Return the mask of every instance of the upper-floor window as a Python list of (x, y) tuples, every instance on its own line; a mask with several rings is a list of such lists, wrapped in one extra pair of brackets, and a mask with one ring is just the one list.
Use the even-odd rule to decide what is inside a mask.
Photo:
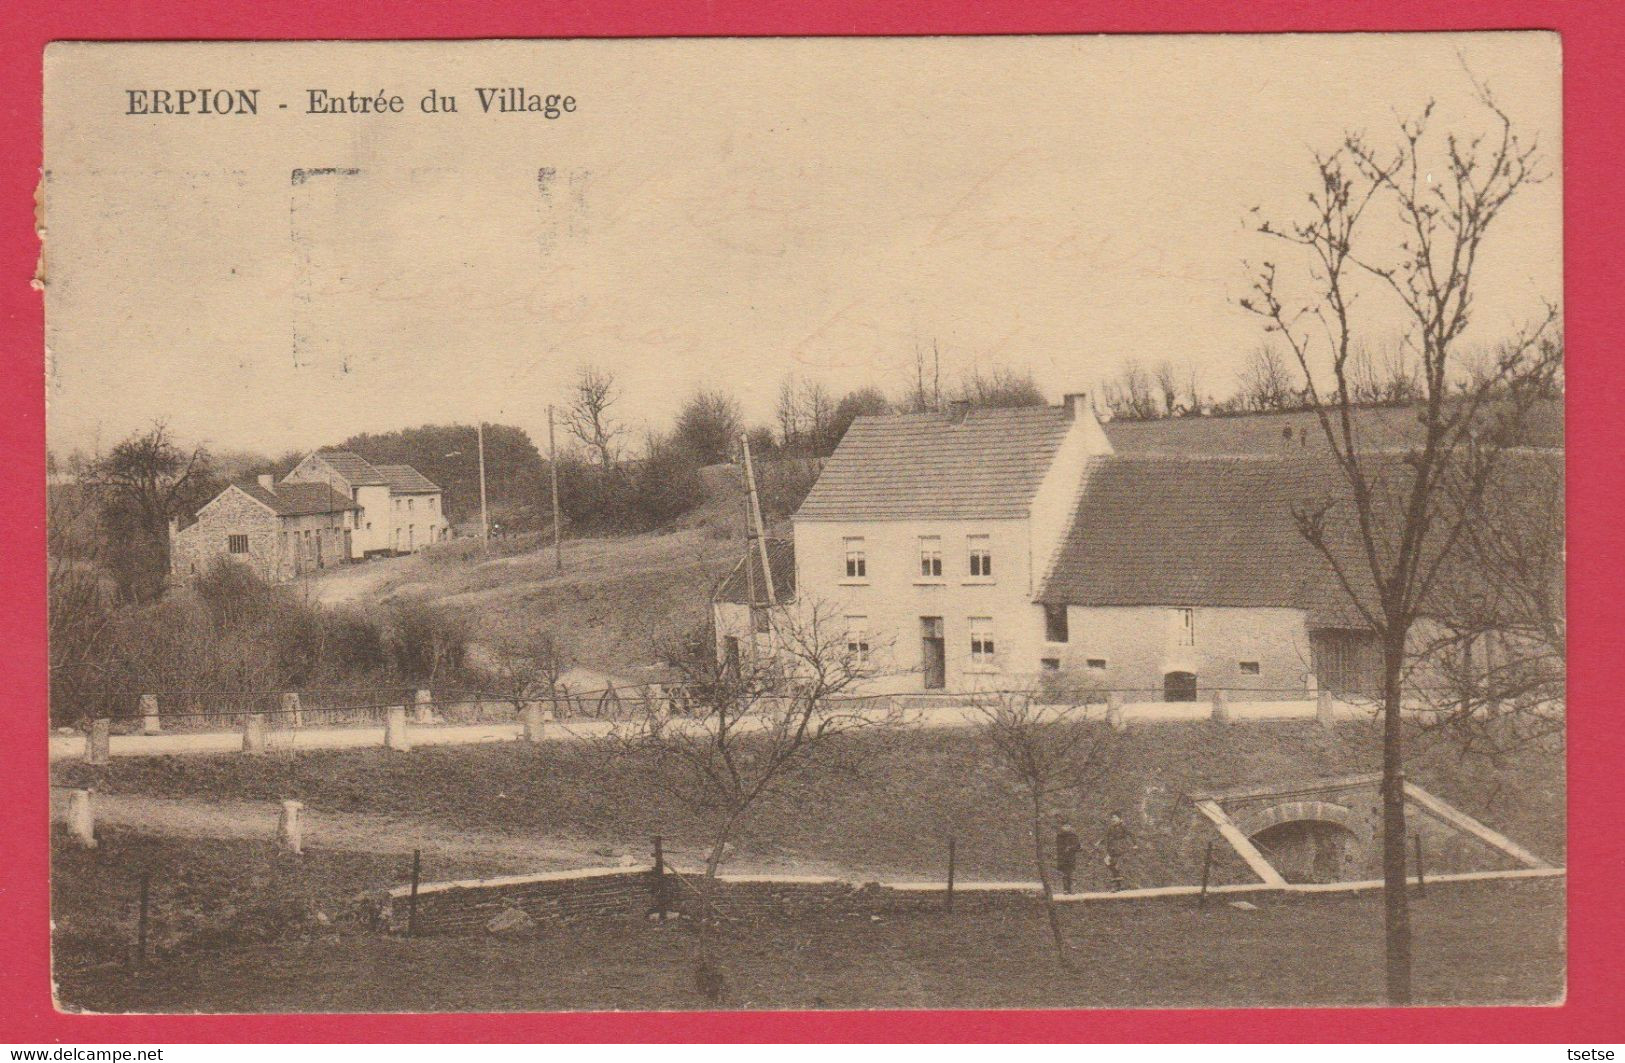
[(867, 618), (863, 616), (848, 616), (846, 620), (847, 632), (847, 652), (854, 662), (860, 664), (868, 664), (870, 647), (867, 631)]
[(984, 617), (971, 617), (969, 623), (972, 664), (992, 665), (995, 658), (995, 649), (992, 619)]
[(411, 498), (407, 498), (407, 509), (410, 511), (415, 509), (415, 500)]
[(228, 536), (228, 549), (230, 553), (237, 554), (244, 554), (249, 552), (249, 537), (245, 534), (233, 534)]
[(937, 536), (921, 536), (919, 540), (920, 562), (920, 575), (925, 578), (940, 578), (942, 574), (942, 560), (941, 539)]
[(845, 555), (845, 570), (847, 579), (867, 579), (865, 542), (862, 537), (849, 537), (844, 539)]
[(753, 631), (758, 634), (769, 634), (771, 630), (771, 619), (767, 608), (760, 606), (752, 606), (751, 611)]
[(1183, 646), (1193, 646), (1195, 642), (1194, 609), (1188, 608), (1174, 609), (1174, 635), (1176, 644)]
[(972, 578), (989, 578), (993, 577), (990, 537), (985, 535), (973, 535), (968, 537), (969, 573)]

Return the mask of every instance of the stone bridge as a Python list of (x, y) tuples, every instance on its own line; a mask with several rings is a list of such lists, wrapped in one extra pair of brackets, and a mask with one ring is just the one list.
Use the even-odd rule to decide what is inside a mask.
[[(1252, 786), (1186, 795), (1196, 810), (1236, 852), (1258, 878), (1267, 884), (1354, 881), (1381, 877), (1382, 806), (1378, 773), (1317, 779), (1289, 785)], [(1551, 865), (1490, 828), (1411, 783), (1405, 783), (1411, 861), (1424, 860), (1427, 872), (1438, 873), (1518, 867), (1545, 868)]]

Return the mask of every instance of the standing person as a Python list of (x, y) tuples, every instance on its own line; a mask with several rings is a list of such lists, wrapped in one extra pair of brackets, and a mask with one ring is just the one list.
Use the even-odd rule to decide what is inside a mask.
[(1111, 878), (1112, 890), (1116, 892), (1125, 889), (1125, 882), (1123, 866), (1128, 853), (1134, 846), (1134, 841), (1120, 813), (1113, 812), (1103, 838), (1103, 845), (1106, 854), (1105, 862)]
[(1056, 837), (1056, 864), (1062, 879), (1062, 892), (1069, 894), (1073, 892), (1073, 878), (1076, 866), (1076, 859), (1081, 847), (1078, 837), (1068, 821), (1059, 821)]

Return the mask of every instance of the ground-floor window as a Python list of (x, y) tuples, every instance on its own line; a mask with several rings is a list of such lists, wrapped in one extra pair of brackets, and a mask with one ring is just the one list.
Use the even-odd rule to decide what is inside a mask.
[(858, 664), (867, 664), (869, 659), (870, 645), (867, 633), (867, 618), (860, 616), (848, 616), (847, 621), (847, 653)]
[(969, 621), (972, 664), (991, 666), (995, 660), (995, 649), (992, 620), (984, 617), (971, 617)]

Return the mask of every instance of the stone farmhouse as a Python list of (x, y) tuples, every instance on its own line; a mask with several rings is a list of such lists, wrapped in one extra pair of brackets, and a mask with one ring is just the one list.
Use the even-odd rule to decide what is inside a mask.
[(271, 581), (288, 580), (311, 571), (372, 556), (408, 553), (448, 536), (441, 489), (409, 465), (373, 466), (349, 451), (318, 451), (308, 456), (279, 482), (264, 474), (253, 483), (232, 483), (198, 511), (195, 522), (183, 527), (171, 520), (170, 537), (171, 574), (182, 579), (197, 575), (220, 557), (241, 560)]
[[(1351, 695), (1380, 691), (1380, 652), (1334, 572), (1299, 533), (1293, 512), (1341, 493), (1338, 471), (1317, 452), (1319, 427), (1301, 415), (1158, 422), (1101, 422), (1087, 397), (1078, 393), (1058, 407), (982, 409), (858, 418), (791, 521), (793, 539), (768, 542), (775, 603), (845, 626), (847, 650), (870, 661), (873, 692), (1025, 688), (1037, 682), (1123, 692), (1128, 700), (1193, 700), (1216, 688), (1276, 698), (1323, 688)], [(725, 658), (773, 652), (774, 626), (759, 558), (753, 552), (722, 581), (712, 599), (719, 654)], [(1373, 411), (1370, 431), (1406, 430), (1405, 412)]]
[(261, 475), (256, 482), (230, 484), (198, 511), (196, 521), (182, 529), (174, 518), (170, 523), (170, 563), (173, 576), (187, 579), (202, 573), (221, 556), (242, 562), (268, 581), (284, 581), (311, 571), (349, 561), (355, 520), (361, 509), (352, 499), (322, 483), (275, 483), (270, 475)]

